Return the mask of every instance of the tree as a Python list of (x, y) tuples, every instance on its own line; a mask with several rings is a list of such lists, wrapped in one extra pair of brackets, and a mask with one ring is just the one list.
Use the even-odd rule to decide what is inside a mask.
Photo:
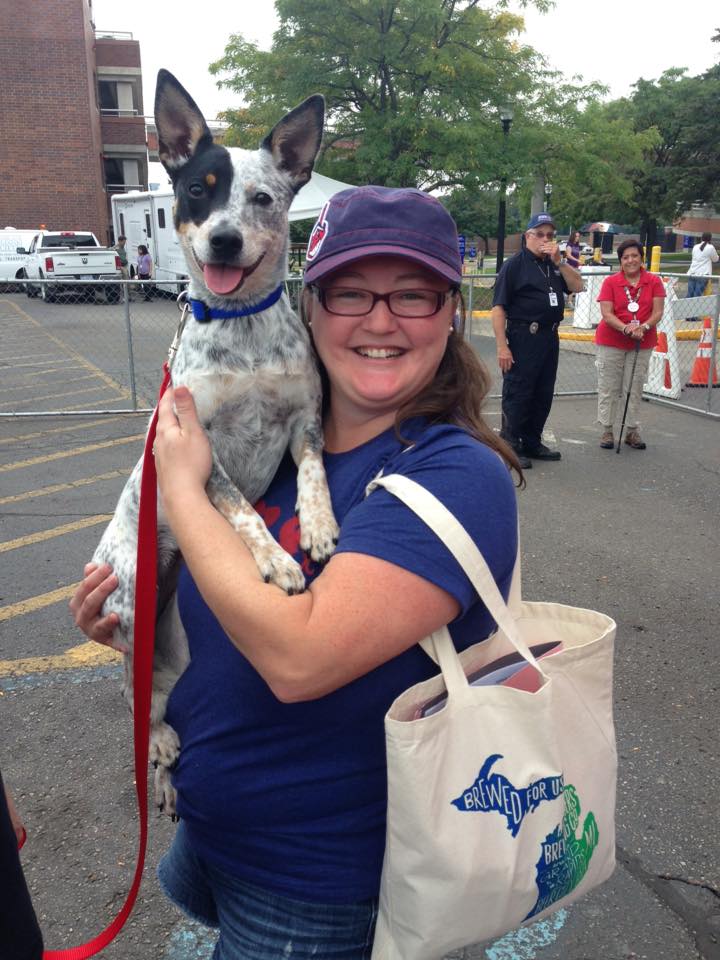
[[(498, 108), (508, 100), (515, 102), (516, 129), (557, 122), (601, 88), (593, 86), (566, 91), (538, 53), (517, 41), (523, 19), (500, 6), (485, 9), (478, 0), (371, 0), (276, 0), (280, 23), (270, 51), (262, 51), (239, 35), (231, 36), (222, 59), (211, 65), (211, 72), (245, 99), (246, 107), (226, 113), (231, 125), (227, 143), (253, 144), (283, 112), (312, 92), (322, 91), (328, 103), (328, 124), (319, 170), (349, 182), (370, 182), (443, 191), (458, 186), (477, 188), (497, 181), (510, 170), (518, 177), (528, 166), (521, 154), (522, 142), (504, 154)], [(537, 8), (548, 10), (550, 0), (531, 0)]]
[[(467, 236), (470, 241), (482, 240), (485, 254), (489, 254), (489, 239), (497, 235), (500, 192), (495, 185), (476, 188), (457, 188), (444, 197), (443, 201), (456, 222), (459, 233)], [(507, 201), (506, 233), (511, 234), (522, 228), (515, 195), (509, 195)]]
[(624, 205), (626, 216), (641, 223), (641, 231), (649, 247), (655, 242), (658, 219), (671, 223), (682, 208), (697, 200), (712, 202), (720, 199), (720, 156), (717, 151), (720, 140), (720, 120), (717, 114), (717, 104), (720, 97), (720, 67), (715, 67), (700, 76), (688, 77), (685, 69), (675, 68), (665, 71), (657, 81), (639, 79), (630, 98), (618, 100), (608, 106), (610, 116), (631, 118), (635, 131), (651, 135), (651, 140), (645, 152), (643, 163), (637, 168), (632, 196)]

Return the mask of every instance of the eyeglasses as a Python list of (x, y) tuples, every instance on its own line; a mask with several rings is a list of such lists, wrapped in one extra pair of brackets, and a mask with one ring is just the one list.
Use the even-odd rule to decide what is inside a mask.
[(456, 286), (442, 292), (422, 289), (405, 289), (382, 294), (363, 289), (335, 286), (327, 288), (312, 286), (322, 306), (328, 313), (341, 316), (366, 316), (373, 310), (378, 301), (384, 301), (392, 315), (404, 318), (426, 318), (437, 314), (449, 297), (457, 293)]
[(535, 230), (530, 230), (526, 231), (532, 234), (539, 239), (553, 240), (556, 236), (556, 232), (546, 233), (542, 232), (542, 233)]

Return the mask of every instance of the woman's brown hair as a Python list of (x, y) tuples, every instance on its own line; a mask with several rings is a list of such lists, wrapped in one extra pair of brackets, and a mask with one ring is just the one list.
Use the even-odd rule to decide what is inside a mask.
[[(423, 417), (431, 424), (446, 423), (460, 427), (476, 439), (497, 452), (508, 465), (518, 473), (520, 487), (525, 483), (517, 454), (487, 423), (482, 413), (483, 404), (492, 382), (488, 369), (465, 339), (466, 311), (462, 293), (458, 291), (457, 296), (459, 309), (455, 316), (453, 331), (448, 338), (446, 349), (434, 378), (427, 386), (398, 410), (395, 420), (395, 431), (401, 442), (409, 445), (410, 441), (403, 436), (402, 429), (404, 423), (415, 417)], [(321, 375), (323, 390), (323, 414), (329, 402), (329, 382), (326, 370), (316, 352), (316, 358)], [(310, 288), (305, 287), (302, 294), (300, 314), (305, 326), (309, 327), (309, 299), (312, 295)]]

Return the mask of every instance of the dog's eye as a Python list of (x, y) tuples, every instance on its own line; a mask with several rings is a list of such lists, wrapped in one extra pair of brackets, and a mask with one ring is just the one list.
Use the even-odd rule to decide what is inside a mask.
[(188, 192), (192, 197), (197, 198), (204, 196), (205, 190), (204, 185), (199, 181), (195, 181), (190, 183), (188, 187)]
[(272, 202), (272, 197), (268, 194), (264, 192), (257, 192), (253, 198), (253, 202), (258, 205), (264, 207), (270, 205)]

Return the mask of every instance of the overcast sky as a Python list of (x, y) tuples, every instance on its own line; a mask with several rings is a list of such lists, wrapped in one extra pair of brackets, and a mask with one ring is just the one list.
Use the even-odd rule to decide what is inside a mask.
[[(653, 80), (670, 67), (688, 67), (691, 74), (699, 73), (720, 60), (720, 43), (711, 43), (711, 38), (720, 26), (720, 3), (716, 0), (696, 0), (685, 6), (675, 0), (595, 0), (556, 0), (554, 10), (543, 16), (530, 7), (524, 13), (527, 28), (521, 39), (546, 56), (550, 66), (568, 76), (579, 73), (585, 80), (598, 80), (608, 85), (613, 98), (630, 93), (631, 85), (640, 77)], [(161, 66), (171, 70), (189, 91), (208, 119), (214, 119), (218, 111), (237, 104), (237, 96), (218, 89), (206, 66), (222, 56), (229, 34), (236, 32), (269, 48), (276, 23), (273, 0), (251, 0), (233, 5), (224, 0), (178, 0), (93, 0), (94, 18), (97, 30), (128, 31), (140, 42), (144, 84), (145, 114), (152, 114), (156, 72)]]

